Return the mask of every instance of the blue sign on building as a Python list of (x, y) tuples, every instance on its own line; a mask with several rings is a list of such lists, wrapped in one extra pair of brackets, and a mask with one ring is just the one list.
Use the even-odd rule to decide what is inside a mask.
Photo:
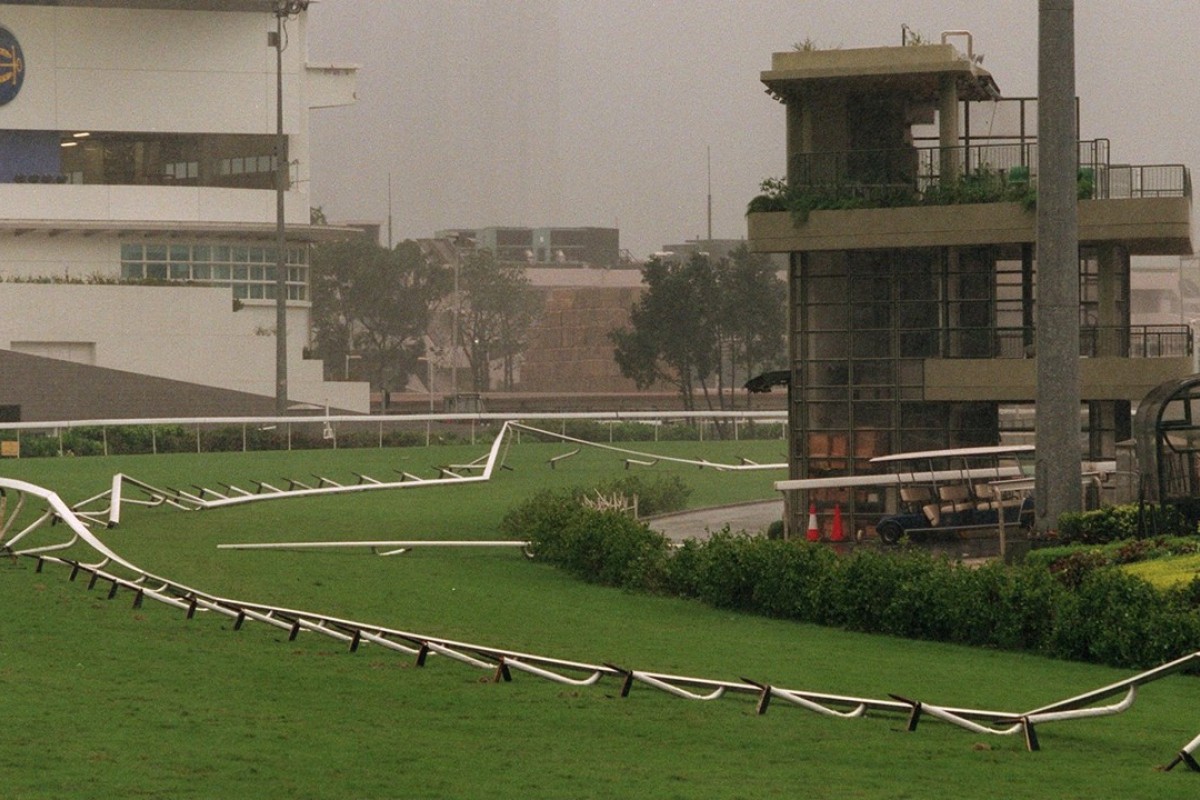
[(26, 67), (24, 55), (19, 43), (14, 35), (7, 29), (0, 25), (0, 106), (5, 105), (16, 97), (20, 90), (23, 82)]

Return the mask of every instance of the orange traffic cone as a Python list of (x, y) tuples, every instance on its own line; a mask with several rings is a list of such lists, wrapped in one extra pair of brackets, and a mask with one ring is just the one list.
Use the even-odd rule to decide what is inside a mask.
[(806, 537), (808, 541), (813, 542), (820, 541), (821, 535), (818, 527), (815, 503), (811, 503), (809, 516), (808, 527)]
[(835, 504), (831, 535), (830, 539), (834, 542), (840, 542), (845, 540), (841, 513), (840, 508), (840, 503)]

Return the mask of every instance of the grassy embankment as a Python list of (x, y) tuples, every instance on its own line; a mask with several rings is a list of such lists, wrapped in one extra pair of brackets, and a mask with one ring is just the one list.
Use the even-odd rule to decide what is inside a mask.
[[(1195, 734), (1200, 681), (1177, 676), (1145, 688), (1132, 710), (1117, 717), (1043, 726), (1041, 753), (1027, 754), (1019, 737), (986, 737), (927, 720), (911, 734), (900, 716), (836, 721), (779, 705), (759, 718), (749, 697), (694, 704), (640, 686), (622, 700), (616, 682), (572, 689), (518, 674), (512, 684), (491, 684), (489, 674), (435, 658), (422, 670), (398, 654), (365, 647), (353, 655), (331, 640), (305, 635), (289, 644), (286, 633), (251, 623), (234, 633), (228, 621), (205, 615), (187, 622), (180, 612), (153, 604), (134, 610), (125, 592), (112, 601), (53, 567), (40, 575), (25, 561), (0, 568), (0, 685), (7, 697), (0, 761), (0, 794), (5, 797), (717, 797), (1194, 797), (1200, 775), (1154, 771)], [(336, 614), (405, 629), (558, 656), (717, 678), (750, 677), (783, 686), (882, 697), (891, 692), (939, 703), (1022, 710), (1116, 680), (1128, 673), (1026, 656), (872, 637), (714, 611), (697, 604), (589, 586), (510, 551), (419, 551), (387, 559), (360, 552), (234, 552), (215, 549), (223, 542), (410, 538), (491, 538), (503, 511), (544, 487), (584, 485), (621, 474), (619, 458), (587, 451), (550, 469), (545, 460), (570, 448), (528, 443), (512, 447), (505, 470), (490, 484), (278, 502), (189, 514), (166, 509), (133, 509), (105, 541), (134, 562), (216, 593)], [(394, 468), (431, 475), (430, 465), (474, 458), (481, 448), (36, 460), (3, 463), (3, 474), (53, 488), (70, 502), (100, 492), (117, 470), (160, 484), (236, 482), (315, 472), (346, 481), (352, 469), (382, 478)], [(771, 473), (735, 474), (660, 464), (655, 471), (680, 474), (692, 487), (695, 506), (770, 496)], [(656, 445), (659, 450), (780, 461), (780, 442)]]

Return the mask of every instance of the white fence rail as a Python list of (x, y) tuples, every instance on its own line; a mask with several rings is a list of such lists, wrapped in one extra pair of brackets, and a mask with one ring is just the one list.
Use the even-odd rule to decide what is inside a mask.
[[(647, 425), (645, 440), (657, 441), (665, 425), (682, 424), (694, 429), (699, 440), (739, 439), (757, 425), (779, 426), (778, 439), (785, 436), (786, 412), (742, 410), (738, 411), (609, 411), (605, 412), (449, 413), (398, 415), (360, 415), (228, 417), (68, 420), (25, 422), (0, 422), (0, 440), (16, 441), (21, 451), (23, 441), (52, 439), (57, 455), (85, 455), (71, 451), (71, 434), (99, 433), (95, 454), (108, 455), (117, 450), (116, 439), (122, 428), (138, 434), (144, 441), (137, 452), (179, 452), (185, 448), (194, 452), (310, 449), (318, 439), (321, 447), (383, 447), (407, 444), (432, 444), (444, 434), (475, 444), (477, 436), (497, 425), (516, 419), (558, 423), (560, 433), (566, 433), (568, 423), (593, 422), (606, 427), (609, 442), (621, 439), (615, 429), (624, 422)], [(44, 445), (35, 455), (47, 455)]]

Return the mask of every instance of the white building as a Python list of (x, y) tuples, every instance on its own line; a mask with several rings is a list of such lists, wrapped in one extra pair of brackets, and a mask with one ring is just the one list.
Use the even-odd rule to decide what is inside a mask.
[[(28, 0), (0, 3), (0, 281), (0, 348), (270, 397), (275, 395), (276, 133), (277, 50), (268, 41), (276, 30), (278, 0)], [(323, 382), (321, 362), (302, 358), (309, 335), (308, 253), (311, 243), (345, 235), (340, 229), (309, 225), (309, 110), (355, 102), (355, 68), (307, 64), (306, 14), (301, 10), (284, 23), (282, 66), (283, 124), (291, 183), (285, 194), (288, 311), (287, 324), (289, 401), (365, 412), (370, 409), (367, 384)]]

